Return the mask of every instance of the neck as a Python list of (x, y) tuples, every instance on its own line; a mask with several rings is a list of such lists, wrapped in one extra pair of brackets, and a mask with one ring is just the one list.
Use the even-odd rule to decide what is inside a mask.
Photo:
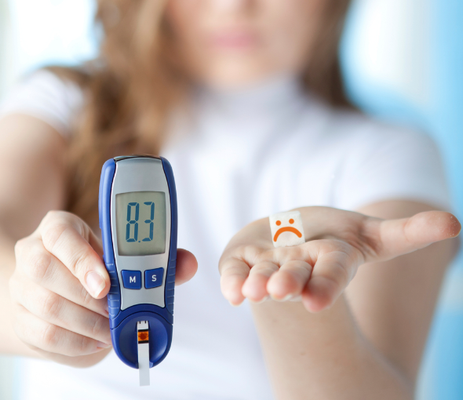
[(193, 99), (200, 104), (213, 108), (216, 113), (222, 111), (242, 113), (265, 111), (270, 109), (274, 112), (277, 107), (283, 107), (288, 103), (303, 96), (303, 89), (300, 81), (296, 76), (290, 75), (280, 75), (269, 79), (251, 84), (244, 87), (224, 89), (222, 88), (218, 89), (205, 85), (198, 85), (193, 88)]
[(181, 137), (200, 137), (210, 143), (214, 143), (219, 140), (229, 144), (229, 140), (253, 138), (267, 140), (273, 135), (289, 134), (312, 103), (310, 95), (306, 93), (300, 80), (295, 76), (279, 76), (243, 88), (225, 89), (212, 88), (205, 85), (195, 85), (191, 90), (187, 104), (187, 109), (183, 109), (173, 120), (172, 130), (175, 134), (176, 140)]

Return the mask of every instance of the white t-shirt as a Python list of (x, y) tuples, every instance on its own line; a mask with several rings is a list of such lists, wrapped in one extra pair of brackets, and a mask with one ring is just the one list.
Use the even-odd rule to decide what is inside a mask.
[[(303, 92), (295, 79), (283, 78), (245, 90), (225, 93), (198, 88), (192, 96), (193, 119), (175, 126), (162, 153), (172, 164), (177, 184), (179, 216), (179, 246), (193, 251), (199, 262), (198, 274), (188, 283), (176, 288), (174, 334), (171, 352), (160, 365), (151, 370), (151, 387), (138, 387), (138, 371), (123, 364), (113, 352), (99, 364), (87, 369), (76, 369), (45, 361), (24, 359), (21, 376), (23, 387), (20, 400), (68, 400), (189, 399), (264, 400), (273, 398), (251, 312), (247, 302), (237, 308), (230, 306), (221, 294), (219, 285), (218, 260), (229, 239), (247, 223), (276, 212), (302, 206), (321, 205), (353, 210), (378, 201), (393, 199), (415, 200), (446, 209), (450, 208), (445, 179), (437, 148), (431, 139), (423, 134), (382, 124), (356, 113), (335, 111)], [(0, 114), (16, 112), (29, 114), (42, 119), (64, 135), (70, 135), (72, 121), (84, 103), (84, 96), (75, 85), (63, 82), (49, 72), (38, 72), (27, 80), (8, 97), (0, 110)]]

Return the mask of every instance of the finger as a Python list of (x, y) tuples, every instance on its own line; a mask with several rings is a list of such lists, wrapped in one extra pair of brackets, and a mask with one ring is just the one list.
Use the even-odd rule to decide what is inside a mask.
[(54, 256), (45, 249), (42, 242), (38, 239), (32, 238), (27, 241), (27, 251), (18, 251), (16, 256), (17, 262), (16, 268), (21, 274), (37, 284), (65, 298), (74, 303), (107, 317), (108, 315), (106, 298), (100, 299), (94, 299), (76, 277)]
[(249, 275), (244, 284), (242, 288), (242, 293), (245, 297), (254, 302), (262, 302), (267, 298), (269, 294), (267, 290), (267, 284), (271, 276), (276, 273), (279, 269), (278, 265), (272, 262), (268, 261), (263, 261), (254, 265), (250, 270)]
[[(379, 254), (379, 259), (385, 260), (423, 248), (435, 242), (458, 236), (461, 230), (461, 225), (455, 216), (449, 213), (440, 211), (430, 211), (420, 213), (408, 218), (376, 222), (381, 242), (381, 250)], [(377, 261), (377, 258), (366, 260), (369, 261)], [(369, 224), (375, 224), (375, 221), (370, 220)]]
[(176, 271), (175, 284), (180, 285), (190, 280), (196, 273), (198, 268), (198, 264), (196, 259), (194, 255), (190, 252), (186, 250), (182, 249), (177, 249), (177, 260)]
[(300, 295), (307, 283), (311, 275), (312, 267), (308, 262), (301, 260), (292, 260), (283, 264), (277, 273), (274, 274), (269, 280), (267, 284), (267, 290), (271, 297), (277, 300), (284, 301), (295, 298)]
[(53, 292), (27, 280), (20, 285), (15, 285), (14, 288), (18, 293), (20, 299), (20, 304), (33, 314), (47, 322), (104, 343), (111, 344), (111, 338), (108, 318), (89, 310), (70, 301)]
[(320, 256), (317, 260), (312, 272), (312, 275), (302, 293), (302, 302), (307, 309), (312, 312), (318, 312), (331, 306), (344, 290), (355, 274), (359, 261), (342, 251), (331, 251)]
[(98, 255), (102, 260), (103, 256), (103, 251), (102, 242), (100, 238), (88, 227), (88, 237), (86, 237), (88, 241), (88, 242), (92, 248)]
[(14, 315), (15, 321), (15, 332), (20, 339), (31, 347), (35, 347), (51, 353), (56, 353), (72, 357), (94, 353), (108, 347), (105, 343), (101, 343), (93, 339), (70, 331), (47, 322), (34, 315), (20, 304), (15, 304), (15, 311)]
[(94, 298), (102, 298), (108, 293), (110, 286), (110, 279), (100, 256), (96, 250), (89, 244), (88, 240), (92, 238), (90, 232), (90, 228), (80, 219), (69, 213), (59, 213), (57, 214), (52, 214), (53, 218), (44, 219), (40, 230), (43, 243), (45, 249), (57, 257), (83, 285)]
[(250, 268), (244, 261), (231, 257), (225, 261), (221, 262), (219, 268), (222, 271), (220, 283), (222, 292), (224, 296), (232, 305), (236, 306), (241, 304), (245, 298), (242, 293), (242, 287), (248, 276)]
[(87, 368), (94, 365), (99, 362), (104, 358), (112, 351), (111, 347), (99, 350), (89, 355), (84, 355), (71, 357), (60, 354), (48, 352), (44, 350), (34, 347), (34, 351), (39, 354), (44, 358), (55, 362), (61, 364), (71, 366), (75, 368)]

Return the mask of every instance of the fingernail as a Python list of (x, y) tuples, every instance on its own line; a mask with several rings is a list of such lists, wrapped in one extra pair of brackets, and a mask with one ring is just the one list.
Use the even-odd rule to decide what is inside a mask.
[(230, 301), (229, 300), (230, 305), (232, 305), (234, 307), (238, 307), (241, 305), (239, 304), (234, 304)]
[(91, 293), (90, 293), (93, 297), (97, 297), (101, 292), (104, 288), (105, 284), (104, 278), (101, 275), (94, 271), (90, 271), (87, 275), (86, 277), (86, 281), (88, 288), (89, 289)]
[(256, 301), (249, 299), (252, 303), (256, 304), (260, 304), (264, 302), (270, 298), (270, 296), (266, 295), (268, 296), (266, 296), (260, 300), (258, 301)]
[(100, 349), (108, 348), (112, 346), (112, 344), (108, 344), (103, 342), (98, 341), (97, 344), (97, 348)]
[(277, 301), (278, 302), (284, 302), (289, 300), (294, 296), (291, 294), (289, 294), (283, 298), (277, 298), (273, 296), (271, 296), (273, 300)]

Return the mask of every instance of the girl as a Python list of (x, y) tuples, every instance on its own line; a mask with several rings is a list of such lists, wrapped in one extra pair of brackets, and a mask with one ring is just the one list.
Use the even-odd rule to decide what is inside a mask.
[[(97, 18), (103, 29), (100, 58), (77, 69), (50, 68), (33, 74), (4, 102), (0, 124), (0, 197), (2, 317), (12, 323), (0, 326), (2, 352), (25, 356), (21, 377), (24, 384), (20, 399), (117, 399), (148, 398), (171, 399), (412, 399), (417, 372), (444, 273), (457, 248), (455, 239), (461, 226), (451, 213), (442, 167), (435, 145), (424, 135), (379, 124), (356, 112), (344, 94), (336, 50), (349, 0), (99, 0)], [(179, 243), (193, 252), (178, 250), (177, 285), (193, 279), (177, 290), (173, 347), (167, 359), (153, 370), (151, 388), (137, 388), (137, 372), (124, 366), (111, 350), (105, 297), (111, 285), (101, 258), (97, 211), (99, 171), (106, 158), (131, 153), (161, 154), (170, 160), (176, 176), (179, 202)], [(267, 215), (292, 209), (300, 210), (307, 239), (305, 244), (273, 250)]]

